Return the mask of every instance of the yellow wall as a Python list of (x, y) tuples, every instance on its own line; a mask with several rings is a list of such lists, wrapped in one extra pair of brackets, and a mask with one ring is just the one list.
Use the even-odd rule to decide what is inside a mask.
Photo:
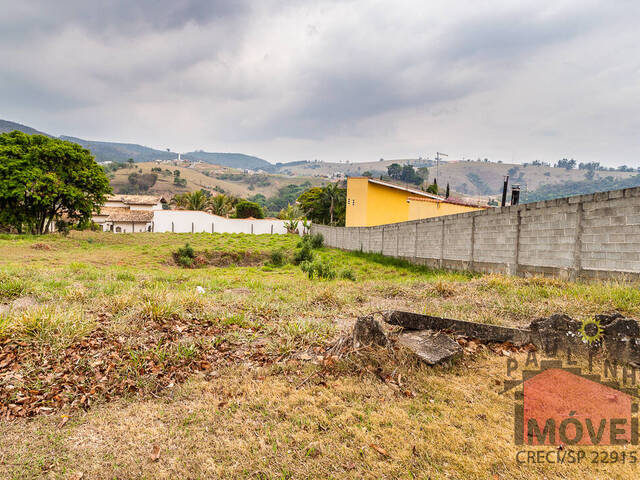
[(408, 220), (414, 220), (461, 213), (483, 209), (482, 208), (462, 205), (458, 205), (444, 202), (417, 200), (409, 199)]
[(440, 202), (406, 201), (411, 197), (416, 197), (418, 194), (374, 183), (370, 183), (368, 178), (349, 177), (347, 181), (346, 227), (371, 226), (400, 222), (423, 218), (460, 213), (481, 209), (476, 207), (471, 207)]

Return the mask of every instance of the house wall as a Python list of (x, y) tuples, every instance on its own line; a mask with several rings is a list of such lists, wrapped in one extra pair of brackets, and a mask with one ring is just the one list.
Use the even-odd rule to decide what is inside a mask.
[[(148, 227), (150, 224), (150, 222), (146, 222), (142, 223), (138, 222), (113, 222), (113, 233), (138, 233), (147, 232)], [(110, 227), (103, 226), (103, 230), (110, 231)], [(120, 228), (120, 231), (118, 232), (117, 228)]]
[[(440, 206), (432, 202), (407, 201), (411, 197), (416, 197), (418, 194), (371, 182), (367, 178), (353, 177), (347, 179), (347, 198), (346, 219), (345, 223), (347, 227), (373, 226), (407, 221), (411, 219), (425, 218), (477, 210), (480, 208), (440, 202)], [(424, 204), (410, 207), (410, 203), (416, 204), (420, 203)]]
[(368, 179), (364, 178), (348, 178), (347, 183), (346, 226), (367, 226), (367, 191)]
[[(199, 211), (158, 210), (154, 211), (153, 232), (198, 233), (202, 232), (213, 233), (226, 233), (283, 234), (287, 233), (283, 220), (275, 219), (230, 219)], [(302, 231), (301, 224), (298, 229)]]
[(499, 208), (379, 226), (350, 228), (312, 225), (312, 233), (320, 233), (324, 236), (326, 245), (347, 250), (363, 250), (406, 259), (411, 262), (440, 268), (521, 275), (539, 274), (571, 279), (582, 278), (640, 278), (640, 187)]

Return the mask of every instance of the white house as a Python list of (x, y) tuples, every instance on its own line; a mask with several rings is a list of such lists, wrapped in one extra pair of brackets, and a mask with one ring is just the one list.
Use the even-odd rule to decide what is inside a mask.
[(153, 222), (154, 212), (163, 210), (163, 203), (167, 202), (161, 197), (146, 195), (113, 195), (108, 197), (106, 202), (99, 212), (94, 214), (92, 220), (97, 224), (102, 226), (103, 231), (111, 231), (117, 233), (149, 232), (153, 230)]

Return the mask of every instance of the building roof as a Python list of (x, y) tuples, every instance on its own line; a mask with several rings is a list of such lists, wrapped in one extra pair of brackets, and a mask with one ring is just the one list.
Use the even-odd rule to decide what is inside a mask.
[(144, 223), (151, 222), (154, 216), (154, 212), (146, 210), (138, 210), (118, 209), (123, 211), (114, 212), (109, 214), (105, 221), (108, 222), (133, 222)]
[(485, 205), (482, 205), (478, 202), (473, 202), (465, 199), (453, 198), (451, 197), (447, 198), (441, 197), (435, 198), (413, 197), (408, 197), (406, 201), (421, 201), (426, 202), (445, 203), (458, 205), (465, 206), (483, 208), (489, 208)]
[(122, 202), (126, 204), (137, 205), (154, 205), (161, 202), (166, 204), (166, 200), (162, 196), (144, 195), (131, 195), (120, 194), (116, 195), (112, 195), (107, 198), (107, 200), (112, 202), (117, 201)]
[(456, 198), (448, 198), (444, 197), (406, 186), (396, 184), (386, 181), (384, 181), (367, 177), (349, 177), (352, 178), (367, 178), (369, 183), (376, 184), (408, 192), (418, 196), (416, 197), (409, 197), (410, 200), (418, 200), (442, 202), (447, 203), (466, 206), (479, 207), (483, 206), (476, 202), (472, 202), (464, 199)]
[(95, 213), (92, 215), (97, 216), (109, 216), (110, 214), (117, 213), (122, 213), (129, 212), (131, 208), (127, 207), (108, 207), (102, 206), (100, 209), (100, 213)]

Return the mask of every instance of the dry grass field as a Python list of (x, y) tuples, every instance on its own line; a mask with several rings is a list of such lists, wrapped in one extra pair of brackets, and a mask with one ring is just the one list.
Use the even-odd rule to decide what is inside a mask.
[[(324, 355), (325, 349), (361, 315), (388, 309), (400, 309), (503, 325), (527, 325), (533, 318), (563, 311), (576, 318), (614, 310), (635, 317), (640, 315), (639, 285), (618, 283), (570, 283), (549, 279), (470, 275), (429, 270), (378, 256), (320, 248), (315, 254), (353, 272), (355, 280), (310, 280), (296, 265), (269, 266), (269, 253), (277, 248), (291, 253), (299, 239), (292, 236), (201, 234), (121, 234), (74, 232), (69, 236), (0, 236), (0, 478), (126, 479), (131, 478), (247, 478), (266, 479), (359, 478), (506, 479), (637, 478), (638, 465), (579, 465), (517, 464), (513, 436), (513, 397), (499, 394), (505, 375), (505, 357), (486, 347), (468, 353), (451, 368), (422, 366), (399, 348), (360, 350), (339, 358)], [(251, 261), (186, 269), (175, 265), (171, 254), (188, 241), (197, 252), (226, 252)], [(525, 353), (510, 354), (523, 361)]]

